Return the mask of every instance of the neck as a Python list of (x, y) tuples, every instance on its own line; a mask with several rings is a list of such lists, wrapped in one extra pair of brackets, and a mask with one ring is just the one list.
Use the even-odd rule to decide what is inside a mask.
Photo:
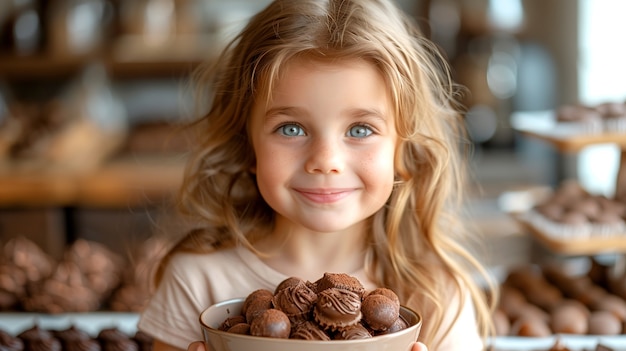
[(272, 233), (258, 243), (259, 249), (269, 255), (262, 258), (267, 265), (288, 276), (293, 276), (313, 281), (322, 276), (325, 272), (346, 273), (350, 274), (363, 269), (367, 245), (366, 224), (362, 223), (338, 232), (326, 233), (314, 232), (301, 227), (295, 227), (290, 223), (279, 219)]

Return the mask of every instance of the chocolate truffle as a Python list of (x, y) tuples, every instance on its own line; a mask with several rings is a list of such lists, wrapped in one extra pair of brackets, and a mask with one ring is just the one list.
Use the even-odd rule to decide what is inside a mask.
[(347, 274), (341, 273), (325, 273), (316, 283), (318, 293), (330, 288), (336, 288), (351, 291), (357, 294), (359, 298), (362, 298), (365, 291), (365, 289), (358, 279), (354, 277)]
[(512, 286), (502, 285), (500, 292), (500, 298), (498, 302), (499, 307), (506, 315), (510, 319), (515, 319), (527, 305), (528, 303), (524, 295), (519, 289), (511, 287)]
[(553, 309), (550, 327), (555, 334), (586, 334), (588, 329), (588, 319), (584, 312), (582, 311), (576, 306), (569, 304), (561, 304)]
[(317, 299), (317, 294), (306, 285), (304, 281), (300, 281), (295, 285), (290, 285), (279, 290), (274, 296), (272, 302), (274, 307), (284, 312), (289, 317), (291, 322), (295, 323), (309, 319), (309, 315)]
[(154, 343), (154, 338), (151, 336), (145, 333), (138, 329), (133, 337), (133, 339), (137, 344), (138, 347), (139, 345), (139, 351), (152, 351), (152, 346)]
[(221, 324), (218, 329), (223, 331), (227, 331), (228, 330), (232, 327), (237, 324), (244, 323), (246, 323), (246, 318), (242, 315), (237, 315), (228, 318), (224, 321)]
[(615, 315), (608, 311), (594, 311), (590, 313), (588, 320), (588, 334), (595, 335), (616, 335), (621, 334), (622, 330), (622, 323)]
[(6, 310), (18, 307), (19, 303), (27, 294), (25, 287), (37, 284), (49, 276), (53, 271), (55, 264), (54, 260), (29, 239), (22, 237), (17, 237), (9, 240), (3, 245), (0, 257), (0, 310)]
[(594, 108), (588, 106), (580, 105), (563, 105), (557, 109), (556, 118), (558, 122), (570, 122), (583, 123), (596, 122), (602, 120), (602, 114)]
[(105, 343), (111, 341), (115, 341), (124, 339), (128, 339), (128, 336), (116, 327), (113, 327), (109, 328), (101, 329), (96, 338), (96, 339), (103, 343)]
[(33, 340), (48, 339), (54, 338), (54, 335), (49, 331), (38, 326), (39, 325), (35, 325), (19, 333), (17, 336), (21, 339), (26, 342)]
[(55, 338), (53, 334), (49, 331), (41, 328), (37, 325), (35, 325), (28, 329), (21, 332), (18, 336), (24, 343), (24, 351), (61, 351), (62, 346), (59, 340)]
[(339, 340), (350, 340), (367, 339), (372, 338), (372, 334), (361, 324), (360, 323), (343, 329), (337, 333), (334, 339)]
[(102, 329), (98, 334), (96, 339), (100, 342), (103, 351), (139, 351), (139, 347), (137, 343), (133, 340), (126, 334), (117, 328), (114, 327), (110, 328)]
[(252, 321), (266, 310), (273, 308), (273, 298), (274, 296), (272, 292), (266, 289), (260, 289), (253, 292), (246, 297), (242, 306), (242, 312), (246, 318), (247, 323), (252, 324)]
[(313, 310), (315, 319), (324, 329), (336, 330), (357, 324), (361, 319), (362, 315), (361, 308), (361, 297), (356, 293), (349, 290), (337, 288), (328, 288), (318, 293), (318, 299)]
[(0, 329), (0, 350), (7, 351), (24, 351), (24, 345), (23, 341), (19, 338), (12, 335)]
[(562, 215), (559, 222), (568, 225), (576, 226), (583, 225), (589, 223), (588, 217), (584, 214), (580, 212), (569, 210)]
[(122, 267), (123, 261), (121, 257), (102, 244), (95, 242), (82, 239), (78, 239), (66, 250), (64, 259), (70, 261), (75, 262), (80, 268), (83, 275), (84, 275), (87, 287), (100, 299), (108, 297), (113, 290), (117, 287), (121, 281)]
[(275, 295), (279, 292), (285, 288), (298, 285), (305, 282), (301, 279), (296, 277), (289, 277), (282, 281), (276, 288), (274, 292), (274, 296)]
[(33, 312), (55, 313), (72, 312), (86, 312), (93, 311), (99, 308), (102, 302), (98, 295), (91, 290), (85, 276), (84, 276), (80, 267), (76, 262), (65, 260), (58, 263), (52, 275), (39, 284), (32, 286), (30, 295), (24, 298), (22, 302), (25, 310)]
[(388, 330), (399, 317), (399, 303), (384, 295), (376, 294), (369, 294), (363, 299), (361, 309), (363, 318), (369, 327), (377, 331), (381, 331)]
[(330, 337), (316, 324), (310, 321), (305, 321), (294, 326), (290, 336), (290, 338), (294, 339), (311, 340), (316, 340), (329, 341)]
[(291, 324), (287, 315), (283, 312), (276, 309), (268, 309), (264, 311), (250, 323), (250, 334), (254, 336), (281, 338), (289, 338), (291, 330)]
[(626, 301), (615, 295), (607, 293), (603, 298), (598, 300), (592, 307), (593, 309), (600, 310), (608, 311), (612, 313), (619, 319), (624, 323), (626, 320)]
[(387, 288), (377, 288), (371, 291), (367, 293), (366, 292), (366, 296), (373, 295), (382, 295), (387, 297), (390, 299), (400, 307), (400, 303), (399, 298), (396, 293), (392, 290)]
[(545, 217), (555, 222), (560, 220), (565, 210), (562, 205), (555, 203), (549, 202), (537, 206), (533, 209)]
[(91, 340), (91, 337), (84, 331), (72, 325), (71, 327), (54, 333), (55, 337), (60, 340), (63, 347), (66, 351), (70, 346), (68, 346), (72, 343), (83, 340)]
[(234, 325), (225, 331), (231, 333), (246, 335), (250, 335), (250, 324), (243, 322)]
[(528, 315), (524, 315), (514, 321), (511, 327), (511, 335), (514, 335), (528, 337), (548, 337), (552, 335), (552, 332), (548, 324), (545, 320)]
[(387, 330), (383, 331), (377, 331), (376, 330), (375, 335), (381, 335), (394, 333), (405, 329), (409, 327), (409, 324), (407, 320), (401, 315), (396, 320)]

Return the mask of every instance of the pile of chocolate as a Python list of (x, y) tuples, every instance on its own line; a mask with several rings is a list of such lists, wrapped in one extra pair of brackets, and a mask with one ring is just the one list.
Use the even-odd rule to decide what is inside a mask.
[(626, 103), (616, 102), (607, 102), (594, 105), (565, 105), (558, 108), (556, 116), (557, 122), (574, 123), (587, 127), (589, 132), (622, 132), (626, 131)]
[(596, 195), (588, 193), (576, 180), (568, 180), (561, 183), (549, 197), (534, 207), (534, 210), (549, 220), (560, 224), (578, 226), (588, 224), (613, 225), (624, 225), (626, 218), (626, 202), (623, 202), (618, 199), (612, 199), (602, 195)]
[(224, 331), (255, 336), (312, 340), (347, 340), (371, 338), (378, 335), (393, 333), (407, 328), (410, 324), (400, 315), (400, 304), (398, 296), (390, 289), (381, 287), (367, 292), (357, 278), (341, 273), (325, 273), (323, 277), (315, 282), (310, 282), (294, 277), (290, 277), (279, 284), (273, 292), (266, 289), (259, 289), (248, 295), (244, 301), (241, 315), (228, 318), (218, 328)]
[(612, 238), (619, 239), (625, 238), (626, 228), (626, 193), (617, 194), (613, 197), (609, 197), (599, 194), (593, 194), (584, 189), (577, 180), (565, 180), (547, 197), (539, 201), (530, 209), (520, 214), (518, 218), (543, 235), (556, 240), (566, 240), (573, 239), (588, 240)]
[(0, 330), (0, 350), (13, 351), (94, 351), (105, 350), (128, 351), (152, 351), (153, 339), (146, 334), (138, 331), (134, 335), (130, 336), (116, 328), (110, 328), (101, 330), (94, 338), (84, 331), (74, 326), (61, 330), (46, 330), (36, 325), (23, 331), (16, 336), (14, 336), (4, 331)]
[(150, 279), (152, 268), (164, 253), (166, 247), (164, 239), (151, 238), (144, 242), (131, 253), (132, 261), (115, 253), (103, 244), (82, 239), (77, 240), (67, 247), (61, 259), (57, 260), (53, 259), (33, 242), (23, 237), (15, 237), (4, 243), (0, 257), (0, 311), (19, 311), (49, 313), (82, 312), (89, 312), (103, 309), (124, 312), (140, 312), (150, 297)]

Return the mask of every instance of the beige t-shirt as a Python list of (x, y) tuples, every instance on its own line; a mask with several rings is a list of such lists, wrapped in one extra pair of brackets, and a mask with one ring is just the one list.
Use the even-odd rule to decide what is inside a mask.
[[(142, 312), (138, 325), (138, 329), (159, 340), (185, 350), (191, 341), (203, 340), (199, 321), (199, 316), (202, 311), (214, 303), (234, 298), (245, 297), (252, 291), (263, 288), (273, 291), (278, 284), (288, 277), (264, 264), (255, 254), (241, 247), (204, 254), (180, 253), (173, 256), (164, 274), (161, 282), (146, 309)], [(464, 351), (482, 350), (482, 343), (476, 332), (476, 326), (473, 318), (474, 312), (471, 303), (466, 303), (460, 321), (444, 344), (453, 347), (445, 349), (453, 350), (462, 346)], [(374, 285), (361, 270), (350, 274), (358, 278), (367, 290), (374, 289)]]

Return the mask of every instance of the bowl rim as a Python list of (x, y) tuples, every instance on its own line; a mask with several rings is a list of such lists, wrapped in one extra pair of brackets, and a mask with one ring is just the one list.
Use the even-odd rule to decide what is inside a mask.
[(419, 313), (408, 307), (403, 305), (399, 306), (402, 312), (403, 308), (408, 313), (412, 314), (417, 318), (417, 322), (405, 329), (393, 333), (380, 335), (365, 339), (339, 340), (317, 340), (291, 339), (274, 338), (232, 333), (217, 329), (206, 324), (203, 317), (212, 307), (217, 307), (237, 303), (242, 303), (246, 298), (233, 298), (218, 302), (204, 309), (199, 316), (199, 320), (201, 325), (208, 333), (212, 333), (220, 336), (235, 337), (252, 341), (263, 342), (293, 343), (297, 344), (301, 343), (306, 345), (317, 344), (325, 345), (329, 343), (335, 343), (343, 345), (363, 343), (370, 343), (374, 340), (384, 341), (386, 339), (398, 337), (399, 335), (410, 334), (416, 329), (421, 327), (423, 321), (422, 317)]

